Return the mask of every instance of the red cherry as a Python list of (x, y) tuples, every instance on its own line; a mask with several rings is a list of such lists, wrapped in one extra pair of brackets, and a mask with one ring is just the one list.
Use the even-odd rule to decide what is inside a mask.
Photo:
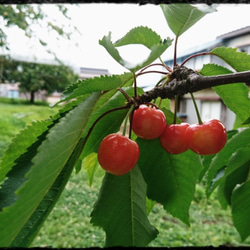
[(186, 134), (186, 130), (189, 126), (189, 124), (187, 123), (183, 123), (179, 124), (175, 124), (167, 125), (162, 135), (160, 136), (159, 140), (162, 147), (168, 152), (174, 154), (178, 154), (184, 152), (189, 149), (187, 136)]
[(227, 135), (225, 126), (220, 121), (216, 119), (212, 119), (212, 120), (207, 121), (202, 124), (198, 124), (190, 125), (187, 129), (186, 131), (189, 143), (189, 148), (193, 151), (201, 155), (209, 155), (218, 153), (224, 146), (226, 142), (227, 138)]
[(139, 148), (138, 144), (134, 141), (125, 136), (118, 134), (110, 134), (104, 138), (100, 144), (98, 151), (98, 160), (102, 168), (108, 172), (117, 175), (121, 175), (125, 174), (131, 170), (136, 164), (139, 158)]
[(163, 132), (165, 128), (166, 124), (166, 118), (164, 114), (160, 109), (156, 109), (155, 107), (149, 107), (145, 105), (140, 105), (140, 107), (136, 110), (134, 112), (132, 124), (132, 129), (137, 136), (144, 139), (154, 139), (159, 137)]

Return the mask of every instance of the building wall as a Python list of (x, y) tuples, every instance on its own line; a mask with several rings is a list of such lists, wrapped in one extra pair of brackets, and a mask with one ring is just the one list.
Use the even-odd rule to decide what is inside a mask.
[(0, 83), (0, 97), (17, 98), (19, 98), (19, 88), (18, 83)]
[[(201, 117), (202, 121), (205, 121), (211, 119), (218, 119), (223, 122), (227, 129), (230, 130), (233, 128), (234, 121), (235, 119), (235, 115), (231, 110), (227, 109), (225, 105), (219, 100), (198, 99), (196, 99), (196, 103)], [(186, 114), (186, 116), (185, 121), (190, 124), (194, 124), (198, 123), (198, 120), (193, 101), (189, 98), (186, 98), (181, 101), (180, 106), (181, 115)], [(183, 109), (183, 106), (185, 106), (185, 109)], [(184, 113), (183, 110), (187, 110)]]
[[(204, 91), (195, 92), (194, 94), (198, 108), (200, 112), (202, 119), (206, 120), (212, 118), (220, 119), (224, 124), (228, 130), (232, 129), (235, 119), (235, 114), (230, 110), (226, 107), (218, 95), (212, 89), (202, 90)], [(237, 48), (241, 51), (246, 52), (250, 54), (250, 26), (236, 31), (231, 32), (228, 34), (223, 35), (217, 38), (217, 41), (214, 41), (211, 46), (201, 46), (197, 51), (193, 50), (191, 55), (198, 53), (210, 51), (215, 47), (223, 47), (221, 46)], [(235, 70), (217, 56), (209, 55), (195, 57), (189, 60), (185, 65), (187, 67), (198, 71), (202, 69), (203, 64), (211, 63), (220, 65), (229, 69), (234, 72)], [(193, 102), (190, 95), (184, 95), (181, 100), (179, 104), (179, 108), (178, 113), (186, 115), (186, 121), (191, 124), (197, 123), (197, 116), (195, 111)], [(189, 54), (183, 55), (177, 59), (177, 64), (180, 64), (184, 60), (189, 57), (191, 52)], [(173, 61), (169, 60), (165, 62), (168, 66), (172, 66)]]
[(249, 49), (250, 47), (250, 34), (246, 34), (244, 35), (230, 39), (225, 41), (225, 46), (228, 47), (235, 47), (239, 48), (243, 46), (248, 46)]

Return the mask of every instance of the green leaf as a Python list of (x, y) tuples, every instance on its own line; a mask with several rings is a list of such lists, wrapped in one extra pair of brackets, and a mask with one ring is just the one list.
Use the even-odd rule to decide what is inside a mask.
[(250, 55), (245, 52), (243, 52), (237, 51), (237, 48), (225, 47), (219, 47), (212, 50), (211, 53), (219, 57), (227, 63), (238, 72), (250, 70)]
[(167, 99), (163, 99), (159, 97), (155, 99), (155, 103), (158, 107), (168, 109), (168, 111), (165, 111), (168, 113), (169, 111), (172, 112), (170, 111), (171, 107), (171, 103), (170, 99), (166, 98)]
[[(237, 184), (242, 184), (246, 179), (248, 175), (250, 163), (250, 159), (248, 159), (248, 161), (244, 164), (239, 164), (237, 168), (237, 169), (230, 174), (227, 174), (226, 170), (224, 178), (225, 180), (223, 183), (223, 191), (226, 200), (229, 205), (231, 205), (231, 201), (232, 193)], [(228, 169), (231, 167), (230, 164), (229, 165)], [(248, 149), (248, 156), (249, 154), (250, 153)]]
[(175, 3), (177, 4), (167, 4), (165, 5), (161, 4), (160, 6), (163, 12), (168, 25), (175, 35), (178, 37), (191, 27), (203, 17), (207, 14), (211, 12), (211, 8), (208, 7), (204, 10), (200, 10), (197, 8), (189, 4), (185, 4), (181, 3), (182, 4)]
[(250, 153), (249, 146), (240, 149), (233, 154), (230, 159), (227, 167), (223, 176), (219, 186), (218, 197), (223, 207), (226, 207), (227, 205), (231, 205), (231, 199), (232, 193), (237, 184), (240, 184), (246, 181), (248, 175), (250, 163)]
[(52, 124), (54, 122), (47, 120), (49, 121), (38, 122), (34, 122), (26, 128), (19, 133), (12, 141), (5, 153), (1, 159), (0, 164), (0, 185), (4, 179), (6, 175), (11, 169), (14, 164), (14, 162), (18, 157), (26, 152), (28, 147), (37, 141), (38, 136), (40, 136), (44, 131), (48, 129), (48, 126)]
[(249, 231), (250, 225), (250, 218), (249, 214), (250, 206), (250, 198), (249, 200), (250, 194), (250, 181), (248, 181), (237, 187), (234, 191), (232, 197), (232, 214), (233, 222), (235, 227), (239, 233), (243, 242), (250, 234), (250, 229)]
[(17, 190), (22, 186), (26, 179), (25, 175), (30, 169), (32, 165), (31, 160), (37, 153), (38, 148), (44, 140), (45, 140), (49, 130), (46, 130), (41, 134), (31, 146), (27, 148), (25, 153), (21, 154), (15, 161), (10, 171), (8, 172), (4, 181), (1, 185), (0, 194), (0, 211), (3, 211), (4, 208), (10, 206), (15, 203), (18, 198), (15, 192)]
[[(166, 119), (166, 123), (169, 124), (173, 124), (174, 120), (174, 113), (169, 109), (164, 107), (160, 109), (164, 112)], [(177, 124), (181, 123), (181, 122), (180, 118), (176, 117), (176, 122)]]
[[(100, 95), (99, 93), (93, 93), (90, 97), (73, 109), (54, 126), (49, 131), (49, 133), (46, 138), (38, 148), (34, 158), (25, 158), (24, 165), (20, 161), (20, 166), (26, 168), (25, 163), (31, 165), (24, 177), (20, 174), (20, 188), (14, 192), (17, 197), (14, 204), (4, 207), (0, 213), (0, 236), (0, 246), (5, 247), (10, 246), (17, 236), (20, 239), (28, 236), (19, 234), (24, 229), (25, 225), (30, 225), (30, 219), (33, 218), (34, 213), (39, 213), (40, 204), (46, 210), (46, 202), (45, 198), (49, 191), (54, 191), (50, 188), (59, 188), (55, 183), (66, 165), (71, 161), (70, 159), (79, 144), (78, 144), (81, 139), (81, 136), (88, 122), (94, 106)], [(17, 165), (16, 170), (7, 180), (15, 185), (19, 178)], [(1, 200), (1, 204), (6, 202), (5, 200)], [(48, 202), (48, 206), (49, 208), (52, 202)], [(57, 184), (60, 185), (62, 180)]]
[(140, 247), (145, 246), (156, 237), (158, 231), (149, 223), (146, 211), (146, 184), (141, 174), (140, 170), (137, 165), (136, 167), (126, 174), (121, 176), (117, 176), (107, 173), (104, 178), (98, 199), (91, 214), (91, 222), (95, 226), (100, 226), (106, 231), (106, 247), (120, 246), (127, 247), (135, 246)]
[(40, 38), (39, 41), (42, 46), (47, 46), (48, 44), (42, 40)]
[(137, 142), (140, 148), (140, 157), (138, 163), (144, 178), (147, 184), (147, 194), (148, 198), (156, 201), (162, 204), (166, 210), (174, 216), (178, 218), (186, 224), (189, 225), (189, 208), (194, 195), (196, 183), (201, 167), (200, 157), (196, 154), (190, 151), (187, 151), (181, 154), (177, 155), (170, 154), (163, 150), (158, 139), (152, 140), (145, 140), (138, 138)]
[(244, 165), (250, 161), (250, 141), (249, 144), (241, 147), (241, 148), (234, 152), (230, 158), (228, 163), (227, 168), (225, 172), (225, 176), (233, 174), (239, 167)]
[(161, 37), (155, 32), (151, 29), (147, 27), (139, 26), (141, 27), (138, 27), (134, 28), (128, 32), (125, 36), (114, 43), (114, 46), (117, 47), (132, 44), (141, 44), (150, 49), (156, 44), (160, 43), (161, 41)]
[[(60, 109), (58, 113), (49, 119), (45, 121), (34, 122), (21, 131), (12, 141), (5, 153), (0, 162), (0, 185), (4, 180), (7, 173), (10, 172), (13, 167), (19, 162), (24, 162), (25, 158), (29, 159), (31, 157), (30, 154), (36, 152), (37, 148), (40, 144), (39, 144), (42, 140), (43, 136), (47, 134), (50, 128), (52, 127), (63, 117), (75, 106), (76, 106), (76, 102), (73, 102)], [(11, 184), (11, 190), (16, 186)], [(17, 183), (17, 187), (20, 181)], [(0, 188), (1, 190), (1, 185)]]
[(114, 89), (121, 87), (133, 79), (133, 74), (131, 73), (125, 73), (122, 75), (118, 75), (106, 76), (108, 75), (98, 77), (90, 78), (83, 80), (77, 82), (68, 87), (63, 93), (62, 99), (60, 102), (68, 100), (75, 98), (98, 91), (106, 91)]
[[(250, 114), (250, 100), (248, 94), (249, 94), (249, 90), (247, 86), (243, 83), (236, 83), (234, 84), (230, 84), (218, 86), (213, 88), (215, 91), (221, 98), (226, 106), (231, 110), (243, 121), (247, 120), (249, 118)], [(213, 64), (207, 64), (205, 65), (204, 65), (200, 73), (201, 74), (206, 76), (217, 75), (221, 75), (231, 73), (231, 71), (221, 66)]]
[(82, 81), (83, 80), (79, 80), (75, 82), (66, 87), (62, 94), (61, 99), (66, 99), (67, 97), (73, 93), (73, 91), (77, 89), (79, 85)]
[[(208, 197), (213, 191), (220, 183), (223, 179), (222, 178), (224, 174), (219, 177), (221, 178), (216, 179), (214, 178), (216, 177), (218, 172), (228, 166), (231, 156), (240, 149), (249, 147), (250, 135), (250, 129), (248, 128), (241, 131), (236, 134), (230, 139), (229, 139), (224, 147), (213, 159), (209, 167), (207, 174), (207, 183), (206, 192)], [(235, 170), (236, 168), (241, 166), (241, 164), (232, 164), (232, 168)], [(230, 169), (226, 171), (231, 171)], [(239, 157), (238, 160), (240, 159)]]
[(146, 207), (147, 215), (149, 215), (153, 208), (156, 203), (157, 202), (150, 199), (147, 197), (146, 198)]
[(99, 44), (103, 46), (112, 57), (119, 63), (123, 66), (124, 65), (128, 64), (128, 62), (124, 61), (121, 57), (118, 51), (115, 47), (111, 40), (111, 33), (110, 31), (108, 35), (103, 37), (102, 40), (99, 40)]
[(229, 204), (228, 201), (225, 196), (224, 185), (225, 179), (223, 179), (217, 189), (217, 195), (218, 201), (219, 201), (222, 208), (225, 209), (226, 209)]
[[(112, 57), (120, 64), (129, 70), (133, 73), (155, 61), (156, 59), (160, 57), (163, 52), (171, 45), (172, 41), (169, 37), (163, 41), (161, 40), (159, 35), (158, 35), (147, 27), (137, 27), (128, 32), (123, 38), (117, 41), (117, 43), (112, 43), (111, 38), (111, 32), (108, 36), (104, 36), (101, 41), (99, 39), (99, 44), (103, 46)], [(150, 49), (150, 53), (148, 57), (142, 62), (135, 64), (129, 62), (123, 59), (120, 55), (116, 47), (124, 45), (135, 44), (140, 44), (144, 45)]]
[(203, 155), (202, 157), (201, 155), (201, 160), (203, 167), (203, 168), (200, 173), (199, 178), (199, 183), (205, 175), (210, 165), (212, 160), (215, 156), (216, 155)]
[(250, 117), (249, 117), (241, 124), (243, 125), (250, 124)]
[(11, 247), (26, 247), (30, 245), (33, 241), (35, 237), (40, 229), (43, 223), (53, 208), (60, 196), (71, 174), (77, 159), (79, 156), (82, 147), (84, 143), (84, 139), (80, 139), (80, 140), (73, 153), (63, 169), (62, 170), (50, 189), (48, 191), (46, 195), (30, 218), (22, 229), (12, 242)]
[(96, 170), (97, 167), (99, 166), (97, 158), (97, 153), (92, 153), (90, 154), (84, 158), (84, 159), (82, 163), (82, 164), (86, 171), (88, 175), (89, 182), (89, 186), (91, 186), (93, 182), (94, 174)]

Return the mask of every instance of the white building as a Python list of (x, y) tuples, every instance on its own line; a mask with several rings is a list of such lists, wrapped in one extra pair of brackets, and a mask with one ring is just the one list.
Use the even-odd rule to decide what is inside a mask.
[[(213, 118), (221, 120), (225, 125), (228, 130), (232, 129), (235, 118), (235, 114), (230, 110), (226, 107), (218, 95), (211, 89), (207, 89), (193, 93), (197, 104), (199, 109), (202, 120), (207, 120)], [(248, 26), (222, 35), (217, 37), (215, 41), (212, 41), (202, 45), (183, 53), (178, 56), (177, 60), (177, 64), (180, 64), (186, 59), (190, 56), (197, 53), (208, 52), (214, 48), (223, 46), (228, 47), (233, 47), (245, 52), (250, 53), (250, 26)], [(191, 124), (197, 123), (197, 117), (195, 111), (193, 102), (190, 95), (188, 94), (181, 97), (179, 103), (178, 107), (179, 117)], [(212, 63), (218, 64), (224, 67), (229, 67), (224, 61), (215, 56), (209, 55), (194, 57), (185, 64), (185, 66), (194, 70), (199, 70), (202, 68), (203, 64)], [(164, 61), (168, 66), (173, 67), (173, 59), (169, 59)]]
[(110, 75), (109, 71), (105, 69), (95, 68), (91, 68), (81, 67), (80, 70), (79, 75), (81, 80), (83, 80), (89, 78), (97, 77), (101, 75)]
[(19, 83), (0, 83), (0, 97), (17, 98), (19, 98)]

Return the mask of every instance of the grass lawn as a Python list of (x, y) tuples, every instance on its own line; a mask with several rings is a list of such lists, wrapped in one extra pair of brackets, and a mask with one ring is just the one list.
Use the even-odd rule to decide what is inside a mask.
[(14, 101), (12, 103), (4, 98), (0, 98), (0, 157), (1, 157), (9, 143), (10, 143), (13, 137), (28, 125), (37, 120), (41, 120), (48, 119), (52, 115), (56, 113), (56, 109), (51, 108), (47, 105), (42, 105), (39, 103), (34, 105), (30, 105), (25, 102), (20, 102)]
[[(55, 207), (44, 223), (38, 235), (30, 247), (43, 247), (50, 246), (54, 248), (75, 248), (104, 247), (105, 235), (102, 229), (91, 225), (89, 216), (98, 194), (104, 172), (100, 167), (97, 172), (92, 186), (89, 188), (87, 175), (83, 169), (77, 174), (73, 173), (67, 185)], [(149, 216), (150, 223), (156, 227), (159, 231), (158, 237), (148, 246), (155, 247), (205, 246), (217, 246), (221, 245), (236, 246), (243, 245), (250, 246), (250, 236), (243, 244), (240, 240), (240, 237), (233, 225), (230, 213), (230, 209), (222, 210), (219, 203), (213, 194), (209, 200), (206, 200), (204, 189), (202, 185), (197, 185), (195, 197), (190, 209), (190, 228), (186, 225), (170, 215), (158, 204), (155, 205)], [(57, 111), (46, 106), (37, 105), (1, 103), (0, 99), (0, 158), (13, 137), (22, 129), (34, 120), (43, 120), (48, 118)]]
[[(31, 246), (36, 247), (73, 248), (104, 247), (104, 240), (105, 234), (100, 228), (91, 226), (89, 216), (96, 200), (101, 182), (102, 172), (100, 169), (92, 187), (89, 187), (86, 173), (83, 171), (77, 174), (73, 174), (56, 206), (47, 219), (41, 229), (37, 237)], [(213, 195), (210, 200), (206, 200), (203, 186), (197, 185), (196, 200), (192, 204), (190, 210), (190, 228), (166, 212), (161, 205), (156, 204), (149, 216), (150, 223), (159, 230), (158, 237), (148, 245), (151, 247), (172, 247), (195, 246), (218, 246), (222, 245), (233, 246), (246, 245), (250, 246), (250, 237), (242, 244), (239, 235), (233, 225), (229, 209), (225, 210), (221, 209), (220, 205)]]

